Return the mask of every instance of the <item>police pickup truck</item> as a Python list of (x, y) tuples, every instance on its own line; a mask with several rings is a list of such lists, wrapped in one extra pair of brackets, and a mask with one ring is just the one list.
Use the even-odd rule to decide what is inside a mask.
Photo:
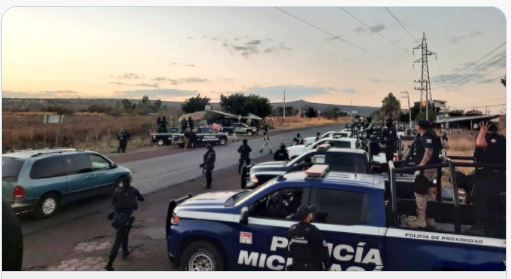
[[(224, 145), (228, 142), (228, 138), (226, 133), (218, 132), (213, 131), (210, 127), (199, 127), (194, 131), (193, 142), (191, 143), (193, 146), (200, 145), (204, 145), (210, 143), (216, 145)], [(181, 138), (179, 142), (179, 147), (184, 147), (185, 143), (185, 134), (181, 134)]]
[[(300, 172), (291, 173), (272, 180), (251, 191), (236, 191), (210, 192), (193, 197), (189, 195), (169, 203), (166, 227), (168, 257), (175, 265), (185, 270), (285, 270), (294, 262), (289, 254), (287, 232), (296, 221), (291, 216), (302, 203), (315, 206), (315, 225), (323, 232), (332, 262), (331, 270), (505, 270), (505, 236), (486, 235), (482, 236), (471, 235), (468, 230), (474, 222), (471, 212), (471, 205), (461, 205), (455, 195), (452, 201), (435, 202), (427, 206), (435, 209), (430, 217), (437, 220), (436, 228), (418, 229), (406, 228), (405, 215), (414, 215), (416, 201), (397, 197), (394, 178), (401, 170), (396, 168), (390, 163), (391, 188), (386, 190), (382, 176), (336, 172), (323, 174)], [(442, 164), (453, 170), (455, 163)], [(452, 186), (454, 191), (457, 186), (454, 178)]]
[(244, 134), (249, 136), (256, 135), (257, 133), (257, 128), (255, 127), (248, 126), (247, 124), (239, 122), (240, 123), (231, 123), (233, 124), (229, 127), (223, 127), (223, 132), (230, 134), (236, 133), (237, 134)]
[(169, 128), (167, 132), (161, 133), (151, 133), (151, 141), (156, 144), (160, 146), (166, 145), (170, 145), (176, 143), (180, 143), (182, 140), (183, 134), (179, 128)]
[(241, 188), (254, 188), (278, 176), (293, 172), (302, 171), (310, 167), (311, 165), (320, 162), (329, 165), (330, 169), (334, 171), (340, 171), (354, 173), (370, 173), (370, 164), (368, 154), (363, 150), (359, 149), (337, 148), (332, 148), (328, 145), (321, 145), (316, 149), (310, 150), (291, 160), (286, 162), (279, 161), (265, 162), (244, 167), (242, 171), (241, 180)]

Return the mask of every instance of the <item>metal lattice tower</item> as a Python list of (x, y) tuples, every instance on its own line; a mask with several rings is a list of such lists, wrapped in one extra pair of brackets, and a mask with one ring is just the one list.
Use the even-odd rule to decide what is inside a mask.
[(429, 73), (428, 60), (428, 56), (433, 55), (436, 57), (436, 53), (432, 52), (428, 50), (426, 37), (424, 32), (421, 44), (413, 48), (413, 54), (415, 54), (415, 50), (421, 50), (421, 57), (413, 62), (415, 63), (421, 63), (421, 76), (420, 80), (414, 80), (415, 84), (416, 83), (421, 85), (418, 87), (414, 87), (415, 90), (419, 90), (421, 95), (420, 98), (420, 112), (422, 112), (423, 102), (425, 102), (426, 114), (426, 120), (429, 120), (429, 109), (430, 103), (432, 104), (431, 86)]

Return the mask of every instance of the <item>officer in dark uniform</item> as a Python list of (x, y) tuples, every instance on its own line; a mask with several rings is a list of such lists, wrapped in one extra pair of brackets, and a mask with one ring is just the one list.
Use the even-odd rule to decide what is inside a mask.
[[(430, 186), (433, 186), (433, 182), (437, 175), (437, 169), (425, 169), (416, 172), (414, 195), (415, 195), (417, 208), (416, 207), (417, 218), (408, 221), (408, 226), (414, 228), (425, 228), (428, 224), (433, 227), (434, 223), (433, 219), (426, 220), (427, 202), (435, 199), (430, 190)], [(416, 128), (418, 132), (414, 145), (414, 161), (417, 166), (423, 167), (439, 163), (440, 161), (439, 154), (440, 150), (434, 143), (436, 135), (432, 131), (430, 122), (426, 120), (420, 120), (418, 123)], [(426, 181), (426, 184), (421, 182)]]
[(277, 161), (289, 161), (289, 155), (287, 151), (286, 146), (284, 143), (282, 143), (279, 149), (275, 152), (274, 156), (274, 160)]
[[(476, 176), (473, 190), (471, 195), (474, 208), (474, 225), (472, 232), (491, 236), (505, 234), (505, 196), (501, 193), (505, 193), (506, 181), (506, 173), (504, 168), (481, 167), (476, 170)], [(506, 161), (506, 141), (505, 137), (497, 133), (497, 128), (495, 123), (480, 123), (480, 130), (476, 142), (475, 157), (476, 163), (498, 165), (505, 167)]]
[(244, 162), (247, 166), (248, 165), (251, 163), (250, 154), (252, 151), (252, 150), (248, 144), (248, 140), (247, 139), (243, 139), (242, 144), (238, 149), (238, 153), (240, 153), (239, 165), (238, 170), (239, 174), (241, 174), (241, 170)]
[(208, 143), (207, 145), (207, 149), (208, 151), (204, 154), (203, 159), (203, 164), (201, 165), (204, 169), (205, 170), (206, 184), (205, 189), (209, 189), (211, 188), (212, 178), (212, 173), (216, 159), (216, 155), (214, 150), (213, 149), (213, 145)]
[(130, 230), (135, 219), (132, 215), (134, 210), (138, 209), (137, 201), (145, 201), (139, 190), (132, 186), (131, 185), (131, 178), (127, 177), (124, 177), (113, 193), (112, 202), (114, 209), (114, 211), (108, 215), (108, 219), (112, 220), (112, 225), (116, 230), (116, 237), (109, 256), (109, 260), (105, 268), (107, 271), (113, 271), (113, 263), (121, 246), (123, 251), (122, 256), (124, 259), (131, 253), (128, 249), (128, 239)]
[(2, 271), (21, 271), (22, 267), (23, 255), (23, 239), (21, 227), (18, 218), (12, 208), (8, 204), (5, 199), (2, 199)]
[(330, 269), (331, 263), (326, 242), (321, 232), (315, 226), (311, 224), (313, 220), (313, 212), (314, 210), (312, 206), (302, 205), (297, 209), (294, 217), (299, 220), (299, 223), (292, 225), (288, 232), (289, 244), (288, 249), (293, 260), (292, 271), (322, 271)]
[(387, 162), (392, 161), (394, 153), (396, 150), (398, 138), (396, 129), (393, 124), (391, 119), (387, 119), (384, 127), (382, 133), (382, 143), (387, 147), (385, 148), (386, 160)]

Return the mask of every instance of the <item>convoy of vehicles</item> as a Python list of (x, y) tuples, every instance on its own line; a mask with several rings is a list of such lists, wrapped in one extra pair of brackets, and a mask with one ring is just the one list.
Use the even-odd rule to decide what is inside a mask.
[[(194, 132), (194, 139), (191, 143), (192, 146), (203, 146), (209, 143), (216, 145), (225, 145), (228, 141), (228, 137), (226, 133), (213, 131), (210, 127), (198, 127)], [(185, 143), (185, 134), (182, 134), (179, 143), (179, 147), (184, 147)]]
[(167, 145), (171, 145), (173, 144), (182, 142), (182, 138), (183, 134), (180, 128), (169, 128), (167, 132), (161, 133), (151, 133), (151, 141), (154, 143), (158, 143), (156, 144), (160, 146)]
[(342, 148), (348, 148), (353, 149), (357, 148), (357, 140), (354, 138), (324, 138), (315, 142), (305, 145), (293, 145), (286, 148), (290, 159), (292, 159), (308, 151), (313, 150), (317, 148), (321, 145), (328, 144), (333, 147)]
[[(327, 132), (320, 136), (320, 139), (329, 138), (348, 138), (352, 136), (352, 132), (348, 129), (341, 129), (343, 130), (335, 131), (331, 131)], [(316, 141), (316, 137), (312, 136), (311, 137), (307, 137), (303, 138), (303, 144), (306, 145), (307, 145)]]
[[(414, 215), (415, 200), (401, 197), (397, 194), (395, 178), (401, 170), (397, 169), (391, 164), (390, 184), (387, 188), (381, 175), (338, 172), (333, 171), (319, 176), (304, 172), (293, 172), (271, 180), (252, 191), (247, 190), (205, 193), (194, 197), (190, 195), (169, 203), (166, 227), (168, 256), (174, 264), (184, 270), (284, 270), (293, 263), (288, 251), (287, 231), (296, 221), (291, 216), (302, 203), (315, 206), (315, 225), (323, 232), (333, 264), (330, 270), (505, 270), (506, 249), (504, 236), (487, 235), (483, 236), (470, 235), (469, 230), (473, 223), (468, 207), (460, 204), (455, 195), (448, 201), (441, 199), (429, 206), (440, 209), (433, 212), (437, 227), (424, 229), (412, 229), (403, 224), (407, 215)], [(453, 168), (455, 164), (449, 163), (448, 167)]]
[(3, 154), (2, 159), (2, 195), (16, 212), (22, 212), (27, 211), (32, 212), (35, 216), (43, 218), (53, 215), (57, 212), (62, 204), (97, 195), (111, 193), (118, 184), (123, 183), (123, 178), (131, 175), (131, 171), (124, 167), (118, 165), (101, 154), (92, 151), (71, 149), (44, 149), (40, 150), (21, 151)]

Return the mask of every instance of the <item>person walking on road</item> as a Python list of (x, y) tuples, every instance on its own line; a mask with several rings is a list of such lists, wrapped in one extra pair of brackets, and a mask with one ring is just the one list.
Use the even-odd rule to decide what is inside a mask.
[(283, 142), (279, 148), (280, 149), (275, 152), (274, 159), (276, 161), (289, 161), (289, 156), (287, 151), (286, 146)]
[(119, 142), (119, 146), (117, 152), (120, 153), (126, 153), (127, 145), (128, 142), (130, 138), (130, 134), (125, 130), (124, 131), (122, 128), (117, 137)]
[(262, 145), (260, 150), (258, 151), (261, 153), (263, 153), (264, 149), (266, 149), (266, 146), (269, 150), (269, 155), (270, 153), (271, 155), (272, 151), (269, 140), (269, 136), (267, 130), (264, 131), (263, 141), (263, 145)]
[(314, 210), (313, 206), (301, 205), (297, 210), (294, 216), (299, 222), (299, 223), (292, 225), (288, 232), (289, 244), (288, 248), (291, 256), (293, 259), (291, 270), (296, 271), (324, 271), (330, 269), (331, 263), (326, 242), (320, 230), (315, 226), (311, 224), (314, 218), (313, 214)]
[(124, 177), (113, 193), (112, 203), (114, 208), (114, 211), (108, 215), (108, 219), (112, 221), (112, 225), (116, 230), (116, 237), (109, 256), (109, 260), (105, 268), (107, 271), (113, 271), (113, 263), (117, 255), (118, 251), (122, 246), (122, 258), (127, 258), (130, 253), (128, 246), (129, 233), (135, 219), (132, 215), (134, 210), (138, 209), (137, 201), (145, 201), (139, 190), (132, 186), (131, 185), (131, 177)]
[(216, 155), (212, 144), (207, 144), (207, 149), (208, 151), (204, 154), (203, 158), (203, 162), (201, 166), (204, 170), (205, 171), (206, 183), (205, 189), (211, 189), (212, 179), (212, 171), (213, 171), (216, 159)]
[(238, 153), (240, 153), (239, 165), (238, 169), (238, 173), (241, 174), (242, 167), (244, 163), (248, 166), (251, 163), (250, 154), (252, 151), (249, 145), (248, 146), (248, 141), (247, 139), (243, 139), (242, 144), (238, 149)]

